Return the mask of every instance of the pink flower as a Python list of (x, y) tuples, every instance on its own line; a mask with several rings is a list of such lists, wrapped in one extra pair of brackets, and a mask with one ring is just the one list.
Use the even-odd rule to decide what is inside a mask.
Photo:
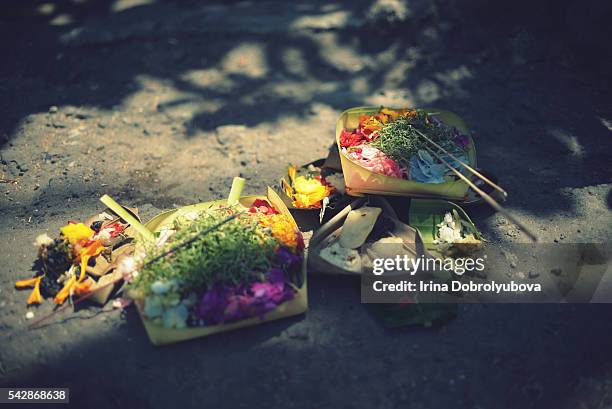
[(406, 173), (406, 171), (400, 167), (398, 163), (388, 157), (381, 151), (369, 145), (365, 144), (356, 147), (347, 152), (348, 157), (354, 162), (367, 169), (375, 173), (381, 174), (393, 177), (402, 178)]
[(253, 283), (249, 286), (215, 285), (203, 294), (196, 309), (197, 316), (205, 321), (207, 326), (226, 322), (230, 322), (256, 316), (260, 316), (274, 309), (279, 305), (293, 298), (295, 294), (293, 288), (286, 284), (283, 270), (276, 268), (270, 271), (266, 281)]

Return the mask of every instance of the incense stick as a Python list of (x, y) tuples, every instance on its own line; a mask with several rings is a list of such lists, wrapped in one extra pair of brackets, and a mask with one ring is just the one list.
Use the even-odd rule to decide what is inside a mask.
[(502, 193), (505, 199), (507, 196), (507, 192), (502, 188), (498, 185), (482, 174), (472, 167), (461, 160), (431, 139), (424, 134), (415, 127), (412, 128), (422, 137), (449, 156), (454, 160), (460, 164), (482, 180), (487, 183), (495, 189)]
[(490, 195), (483, 191), (464, 175), (452, 166), (437, 153), (429, 147), (424, 147), (443, 163), (473, 189), (492, 207), (497, 211), (505, 216), (513, 223), (521, 229), (532, 241), (537, 242), (538, 238), (521, 222), (506, 210), (494, 199)]
[(217, 229), (223, 225), (231, 221), (246, 212), (245, 209), (230, 216), (207, 229), (200, 233), (195, 235), (191, 238), (183, 242), (178, 244), (170, 249), (162, 253), (150, 260), (141, 267), (142, 268), (146, 267), (180, 249), (187, 246), (195, 241), (200, 237), (209, 233)]

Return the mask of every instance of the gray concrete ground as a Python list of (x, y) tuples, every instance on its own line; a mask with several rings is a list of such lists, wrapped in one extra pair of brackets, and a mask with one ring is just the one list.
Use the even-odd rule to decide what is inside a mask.
[[(461, 305), (458, 318), (441, 328), (385, 330), (360, 303), (358, 284), (342, 278), (312, 277), (309, 290), (311, 309), (305, 316), (163, 348), (151, 347), (135, 312), (87, 308), (68, 314), (37, 331), (24, 331), (27, 294), (13, 290), (13, 281), (28, 276), (35, 257), (34, 237), (42, 231), (52, 235), (68, 220), (81, 220), (102, 208), (97, 199), (106, 192), (125, 204), (140, 207), (146, 219), (162, 209), (225, 197), (233, 176), (242, 175), (248, 179), (247, 193), (258, 193), (278, 179), (288, 163), (305, 163), (324, 156), (333, 140), (336, 116), (347, 107), (369, 104), (436, 106), (457, 112), (468, 122), (475, 135), (480, 166), (498, 175), (510, 195), (506, 205), (546, 242), (608, 242), (610, 238), (612, 118), (608, 50), (592, 39), (606, 10), (584, 12), (569, 1), (553, 10), (519, 2), (514, 6), (501, 2), (358, 1), (343, 5), (324, 1), (202, 3), (195, 1), (120, 0), (116, 1), (18, 2), (0, 21), (0, 113), (0, 385), (71, 386), (74, 407), (167, 408), (171, 407), (398, 408), (612, 408), (610, 305)], [(527, 239), (503, 217), (483, 207), (469, 212), (489, 240), (500, 245)], [(49, 302), (33, 312), (39, 317), (52, 309)]]

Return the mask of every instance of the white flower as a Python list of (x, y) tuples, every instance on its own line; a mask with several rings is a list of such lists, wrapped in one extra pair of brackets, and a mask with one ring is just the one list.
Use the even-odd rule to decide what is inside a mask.
[(455, 232), (451, 227), (444, 225), (440, 227), (438, 233), (441, 242), (452, 243), (454, 240), (455, 236)]
[(451, 214), (452, 213), (447, 212), (444, 216), (444, 223), (449, 224), (454, 223), (454, 220)]
[(159, 317), (163, 314), (163, 309), (161, 301), (159, 297), (146, 297), (144, 303), (144, 313), (149, 319), (153, 319)]
[(453, 240), (454, 242), (459, 241), (462, 239), (461, 230), (461, 228), (455, 228), (454, 222), (452, 226), (454, 230), (453, 229), (454, 235)]
[(186, 306), (182, 304), (180, 304), (175, 307), (170, 308), (163, 312), (163, 323), (164, 327), (169, 328), (178, 328), (176, 329), (184, 328), (188, 325), (186, 323), (188, 316), (188, 310)]
[(102, 229), (96, 236), (96, 238), (102, 241), (107, 241), (111, 239), (112, 238), (111, 233), (109, 229)]
[(37, 236), (35, 240), (34, 245), (38, 247), (51, 245), (53, 243), (53, 239), (47, 234), (45, 233)]
[(438, 229), (437, 235), (438, 237), (437, 243), (454, 243), (462, 239), (461, 230), (462, 232), (462, 225), (458, 223), (450, 212), (447, 212), (444, 216), (443, 221), (437, 225)]

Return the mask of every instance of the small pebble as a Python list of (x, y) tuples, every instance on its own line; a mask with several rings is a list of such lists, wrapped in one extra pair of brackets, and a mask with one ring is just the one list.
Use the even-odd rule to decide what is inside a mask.
[(30, 319), (34, 318), (34, 313), (32, 311), (28, 311), (25, 316), (25, 318), (28, 320), (32, 320)]
[(50, 107), (48, 112), (52, 114), (59, 112), (57, 111), (59, 110), (57, 106), (52, 106)]
[(537, 272), (531, 271), (530, 270), (528, 274), (529, 278), (535, 278), (539, 277), (540, 274)]
[(550, 271), (550, 273), (556, 276), (560, 276), (562, 274), (562, 270), (559, 268), (555, 268)]

